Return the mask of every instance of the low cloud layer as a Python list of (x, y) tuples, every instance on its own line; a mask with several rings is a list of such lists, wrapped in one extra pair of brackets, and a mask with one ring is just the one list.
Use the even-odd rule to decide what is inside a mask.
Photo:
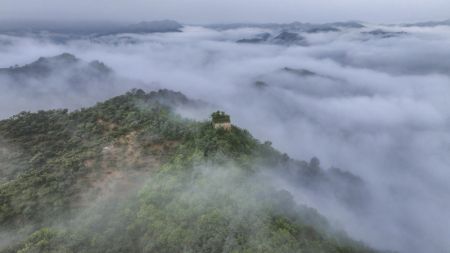
[[(99, 60), (111, 68), (118, 77), (109, 83), (114, 89), (103, 88), (93, 83), (85, 95), (55, 91), (68, 86), (61, 74), (51, 76), (43, 87), (23, 90), (9, 87), (2, 80), (0, 90), (1, 117), (6, 117), (25, 109), (33, 110), (60, 107), (76, 108), (82, 105), (86, 106), (135, 87), (148, 89), (167, 88), (183, 92), (189, 97), (203, 100), (211, 104), (211, 109), (222, 109), (231, 114), (233, 123), (248, 129), (259, 139), (272, 141), (274, 146), (296, 159), (308, 159), (314, 156), (320, 157), (323, 167), (339, 167), (361, 176), (371, 189), (372, 195), (369, 211), (360, 215), (340, 204), (321, 199), (312, 194), (294, 190), (286, 183), (280, 183), (280, 187), (291, 190), (298, 201), (316, 208), (333, 222), (339, 224), (352, 236), (376, 247), (404, 252), (445, 252), (449, 247), (450, 177), (449, 167), (450, 163), (450, 103), (448, 99), (450, 92), (450, 28), (442, 26), (434, 27), (389, 27), (368, 25), (361, 29), (343, 29), (337, 32), (303, 34), (309, 46), (284, 46), (268, 43), (256, 44), (236, 43), (236, 41), (273, 31), (267, 28), (239, 28), (220, 31), (199, 27), (185, 27), (182, 33), (153, 34), (145, 35), (128, 34), (91, 39), (77, 38), (60, 44), (51, 39), (0, 35), (0, 67), (28, 64), (42, 56), (51, 56), (69, 52), (86, 61)], [(26, 96), (29, 91), (42, 91), (43, 97)], [(200, 113), (197, 118), (206, 118), (208, 114)], [(380, 29), (388, 34), (375, 31)]]

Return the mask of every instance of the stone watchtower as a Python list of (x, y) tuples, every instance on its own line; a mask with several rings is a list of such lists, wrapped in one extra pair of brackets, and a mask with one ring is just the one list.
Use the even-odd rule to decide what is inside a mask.
[(221, 111), (216, 111), (218, 112), (215, 112), (211, 115), (212, 119), (212, 123), (214, 128), (217, 129), (223, 129), (229, 131), (230, 131), (232, 127), (230, 119), (230, 116)]

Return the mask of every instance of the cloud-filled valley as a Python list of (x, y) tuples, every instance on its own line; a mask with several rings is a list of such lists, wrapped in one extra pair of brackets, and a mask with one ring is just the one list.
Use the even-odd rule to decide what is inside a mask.
[[(125, 33), (102, 35), (63, 35), (49, 32), (43, 33), (0, 34), (0, 117), (6, 118), (25, 110), (37, 111), (43, 109), (68, 108), (72, 110), (91, 105), (134, 88), (141, 88), (148, 91), (162, 88), (179, 91), (191, 98), (207, 102), (207, 109), (189, 112), (189, 116), (198, 119), (206, 119), (211, 111), (221, 109), (230, 114), (234, 124), (247, 129), (259, 139), (272, 141), (274, 147), (296, 159), (307, 160), (318, 156), (323, 167), (344, 169), (360, 177), (365, 183), (370, 194), (363, 210), (356, 210), (331, 197), (297, 189), (288, 179), (276, 179), (277, 187), (290, 191), (298, 202), (315, 208), (333, 223), (347, 231), (351, 236), (377, 248), (405, 252), (446, 252), (450, 246), (449, 236), (450, 188), (450, 46), (450, 26), (421, 26), (377, 25), (364, 23), (362, 27), (335, 25), (313, 27), (256, 25), (238, 25), (231, 27), (217, 27), (185, 26), (179, 32), (157, 33)], [(12, 72), (20, 71), (38, 61), (52, 60), (64, 54), (76, 63), (58, 62), (43, 76), (27, 76), (14, 79)], [(106, 75), (98, 79), (98, 70)]]

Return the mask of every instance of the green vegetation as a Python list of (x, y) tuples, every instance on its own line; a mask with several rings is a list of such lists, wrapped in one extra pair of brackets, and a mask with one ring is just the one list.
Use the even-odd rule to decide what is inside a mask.
[[(252, 137), (248, 131), (233, 126), (231, 130), (214, 129), (210, 122), (197, 122), (181, 118), (173, 112), (171, 105), (196, 106), (181, 94), (165, 90), (147, 93), (137, 89), (90, 108), (72, 112), (60, 110), (21, 114), (0, 122), (0, 222), (1, 232), (13, 235), (6, 246), (0, 244), (0, 252), (252, 252), (375, 252), (363, 245), (350, 239), (343, 233), (332, 229), (324, 218), (313, 209), (297, 205), (288, 192), (277, 190), (271, 183), (271, 178), (261, 171), (272, 168), (297, 170), (311, 180), (321, 174), (317, 159), (310, 164), (294, 161), (272, 148), (270, 142), (262, 143)], [(219, 115), (219, 121), (229, 119), (228, 115), (219, 112), (212, 115)]]

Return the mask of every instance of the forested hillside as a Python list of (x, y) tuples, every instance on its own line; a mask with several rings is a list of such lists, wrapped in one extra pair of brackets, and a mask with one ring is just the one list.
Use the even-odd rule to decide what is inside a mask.
[(364, 182), (355, 176), (337, 169), (323, 171), (316, 157), (309, 162), (296, 161), (272, 148), (270, 142), (260, 143), (247, 131), (234, 126), (230, 130), (214, 128), (210, 121), (199, 122), (187, 119), (175, 113), (177, 107), (197, 107), (198, 103), (187, 98), (182, 94), (166, 90), (147, 93), (141, 90), (131, 91), (90, 108), (69, 112), (65, 110), (40, 111), (36, 113), (23, 112), (9, 119), (0, 121), (0, 229), (0, 252), (266, 252), (376, 252), (351, 239), (344, 232), (332, 227), (326, 219), (313, 209), (296, 203), (292, 195), (278, 186), (279, 181), (288, 182), (301, 189), (319, 190), (353, 204), (364, 202)]

